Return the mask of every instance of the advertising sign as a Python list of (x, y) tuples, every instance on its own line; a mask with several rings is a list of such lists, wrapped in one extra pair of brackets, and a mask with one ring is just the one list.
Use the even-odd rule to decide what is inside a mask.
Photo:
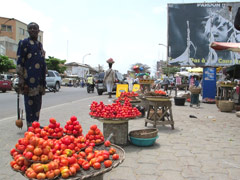
[(240, 2), (216, 3), (202, 3), (180, 4), (168, 4), (168, 64), (176, 66), (198, 66), (203, 67), (208, 66), (212, 67), (223, 66), (230, 66), (236, 64), (240, 64), (240, 53), (225, 50), (221, 51), (214, 50), (210, 46), (212, 42), (227, 42), (240, 43), (240, 32), (234, 28), (234, 20), (238, 7), (240, 7)]

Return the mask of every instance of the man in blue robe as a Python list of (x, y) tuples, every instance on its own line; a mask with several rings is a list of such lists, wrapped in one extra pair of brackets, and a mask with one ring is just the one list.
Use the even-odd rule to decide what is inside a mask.
[(46, 72), (45, 53), (43, 49), (42, 44), (38, 40), (39, 27), (38, 24), (31, 22), (27, 27), (29, 35), (29, 38), (19, 41), (17, 54), (18, 58), (17, 63), (17, 71), (19, 78), (19, 93), (24, 94), (24, 99), (26, 115), (27, 127), (31, 126), (32, 122), (39, 121), (40, 110), (42, 103), (42, 95), (45, 95), (46, 79), (45, 81)]

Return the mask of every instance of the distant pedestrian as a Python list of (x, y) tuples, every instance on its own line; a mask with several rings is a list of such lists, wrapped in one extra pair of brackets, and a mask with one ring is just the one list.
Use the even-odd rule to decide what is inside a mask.
[(107, 91), (110, 99), (111, 98), (113, 97), (111, 96), (113, 87), (115, 80), (115, 73), (113, 69), (112, 70), (112, 65), (114, 62), (115, 61), (111, 58), (107, 60), (108, 66), (109, 64), (109, 69), (106, 71), (104, 75), (104, 79), (103, 80), (107, 87)]
[(24, 99), (26, 115), (27, 127), (30, 127), (34, 121), (39, 121), (40, 111), (42, 103), (42, 97), (45, 93), (46, 82), (45, 80), (46, 72), (45, 53), (42, 46), (41, 42), (38, 41), (39, 25), (33, 22), (27, 25), (29, 36), (30, 37), (20, 41), (18, 45), (17, 56), (18, 56), (17, 65), (17, 71), (19, 78), (19, 93), (24, 94)]
[(168, 76), (167, 76), (165, 77), (164, 78), (162, 84), (164, 88), (164, 91), (167, 92), (169, 84), (170, 84), (170, 82), (168, 78)]

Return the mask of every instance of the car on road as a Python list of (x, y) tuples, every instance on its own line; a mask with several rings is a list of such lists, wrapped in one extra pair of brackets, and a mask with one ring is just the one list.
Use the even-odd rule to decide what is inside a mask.
[[(105, 73), (106, 72), (100, 72), (100, 73), (95, 76), (94, 75), (95, 82), (95, 86), (97, 90), (98, 95), (102, 95), (104, 91), (105, 93), (107, 90), (106, 86), (103, 82), (104, 77)], [(123, 84), (124, 82), (124, 78), (122, 74), (117, 71), (115, 71), (115, 82), (113, 87), (113, 91), (116, 91), (116, 88), (117, 84)]]
[(0, 91), (5, 92), (8, 90), (11, 90), (12, 88), (12, 84), (11, 80), (12, 76), (5, 74), (1, 74), (0, 77)]
[(59, 91), (59, 90), (61, 87), (62, 80), (61, 77), (57, 71), (53, 70), (48, 70), (48, 72), (46, 76), (46, 84), (47, 88), (50, 88), (56, 90), (54, 91)]

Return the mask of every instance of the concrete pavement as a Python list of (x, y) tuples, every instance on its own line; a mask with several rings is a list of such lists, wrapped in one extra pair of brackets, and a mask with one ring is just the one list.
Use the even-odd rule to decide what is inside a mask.
[[(216, 104), (207, 104), (201, 103), (200, 108), (190, 108), (189, 103), (185, 103), (185, 106), (175, 106), (173, 101), (173, 116), (175, 123), (175, 128), (173, 131), (169, 125), (157, 127), (159, 131), (159, 137), (154, 145), (150, 147), (139, 147), (131, 145), (124, 147), (126, 153), (126, 157), (124, 162), (116, 168), (104, 175), (104, 180), (180, 180), (184, 179), (189, 180), (236, 180), (240, 179), (240, 119), (236, 117), (235, 113), (224, 113), (217, 110)], [(48, 118), (53, 117), (63, 125), (73, 115), (77, 116), (83, 128), (83, 133), (86, 134), (91, 124), (97, 124), (102, 131), (102, 123), (89, 117), (89, 107), (92, 101), (102, 101), (105, 103), (113, 103), (108, 100), (107, 96), (103, 95), (79, 100), (45, 109), (42, 109), (40, 121), (43, 126), (48, 125)], [(20, 180), (25, 178), (19, 174), (11, 170), (9, 163), (11, 159), (9, 152), (15, 145), (18, 139), (22, 137), (26, 129), (26, 125), (24, 124), (23, 130), (18, 130), (15, 126), (15, 117), (0, 119), (0, 151), (1, 155), (0, 168), (0, 179)], [(129, 131), (144, 128), (144, 118), (129, 121)], [(189, 115), (193, 115), (198, 118), (189, 118)], [(150, 129), (153, 126), (148, 123)]]

